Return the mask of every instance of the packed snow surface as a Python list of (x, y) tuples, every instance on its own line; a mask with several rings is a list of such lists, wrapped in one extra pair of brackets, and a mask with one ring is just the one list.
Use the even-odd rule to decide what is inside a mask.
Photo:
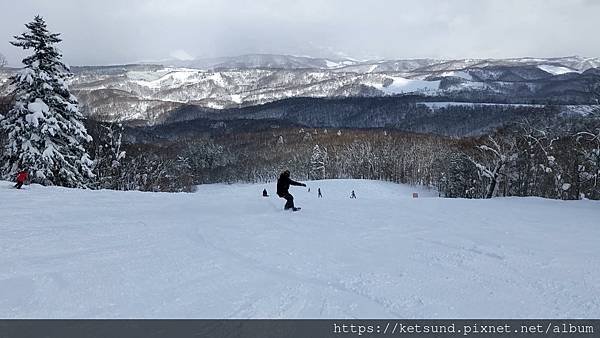
[[(596, 318), (600, 317), (600, 203), (596, 201), (564, 201), (535, 198), (497, 198), (489, 200), (442, 199), (431, 192), (408, 186), (367, 180), (308, 181), (311, 192), (296, 186), (290, 189), (302, 211), (294, 213), (282, 210), (284, 200), (274, 196), (275, 184), (203, 185), (193, 194), (182, 194), (75, 190), (31, 185), (22, 190), (12, 189), (9, 182), (0, 182), (0, 318), (114, 318), (118, 317), (153, 318), (348, 318), (421, 317), (434, 318), (491, 317), (514, 318)], [(273, 196), (266, 198), (260, 196), (264, 187)], [(348, 199), (352, 189), (359, 198)], [(316, 198), (319, 186), (324, 198)]]

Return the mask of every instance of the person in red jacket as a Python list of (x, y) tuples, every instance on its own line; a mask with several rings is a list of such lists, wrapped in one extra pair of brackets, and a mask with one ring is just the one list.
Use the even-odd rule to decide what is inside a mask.
[(20, 189), (28, 177), (28, 172), (25, 170), (21, 170), (17, 175), (17, 182), (14, 187), (18, 189)]

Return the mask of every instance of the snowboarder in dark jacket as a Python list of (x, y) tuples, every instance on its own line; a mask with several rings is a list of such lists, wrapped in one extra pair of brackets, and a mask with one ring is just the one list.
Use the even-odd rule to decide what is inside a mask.
[(18, 189), (20, 189), (27, 179), (28, 177), (28, 172), (25, 170), (21, 170), (17, 175), (17, 179), (16, 177), (17, 182), (14, 187)]
[(286, 203), (284, 207), (285, 210), (291, 209), (294, 211), (300, 210), (294, 206), (293, 197), (289, 192), (290, 185), (306, 187), (306, 184), (294, 181), (290, 177), (290, 170), (285, 170), (280, 176), (277, 183), (277, 195), (282, 198), (286, 199)]
[(266, 189), (264, 189), (262, 193), (262, 196), (265, 197), (269, 197), (268, 193)]

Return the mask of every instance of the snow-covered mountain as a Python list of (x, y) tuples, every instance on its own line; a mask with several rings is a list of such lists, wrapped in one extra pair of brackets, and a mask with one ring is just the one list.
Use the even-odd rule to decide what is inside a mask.
[[(4, 202), (0, 214), (0, 317), (5, 318), (402, 318), (471, 318), (475, 317), (530, 318), (596, 317), (600, 310), (599, 209), (598, 201), (566, 201), (537, 198), (499, 198), (480, 200), (437, 198), (435, 192), (387, 182), (360, 180), (325, 180), (305, 183), (313, 189), (291, 188), (296, 204), (304, 208), (296, 213), (282, 210), (284, 201), (273, 194), (276, 183), (263, 184), (201, 185), (196, 193), (157, 193), (79, 190), (31, 185), (22, 190), (10, 189), (11, 182), (0, 182), (0, 199)], [(265, 187), (272, 196), (265, 198), (260, 195)], [(323, 198), (316, 198), (317, 187), (322, 189)], [(348, 199), (353, 189), (358, 199)], [(412, 198), (412, 192), (419, 192), (419, 198)]]
[(239, 56), (229, 57), (209, 58), (190, 60), (173, 60), (157, 62), (157, 64), (173, 67), (193, 68), (205, 70), (226, 69), (243, 69), (262, 68), (285, 69), (312, 69), (331, 70), (336, 69), (343, 72), (369, 73), (374, 72), (408, 72), (416, 70), (428, 71), (455, 70), (476, 67), (499, 66), (552, 65), (564, 67), (573, 71), (582, 72), (588, 69), (600, 67), (600, 57), (583, 57), (575, 56), (551, 58), (534, 58), (530, 57), (503, 59), (463, 59), (455, 60), (433, 59), (363, 60), (359, 60), (348, 58), (315, 58), (307, 56), (300, 56), (269, 54), (248, 54)]
[[(259, 54), (236, 57), (167, 62), (163, 65), (135, 65), (92, 67), (74, 67), (75, 76), (70, 84), (87, 114), (102, 120), (119, 121), (137, 120), (152, 124), (159, 122), (164, 115), (180, 106), (189, 104), (216, 109), (256, 105), (293, 97), (325, 97), (380, 96), (414, 93), (427, 96), (462, 94), (461, 100), (492, 95), (503, 101), (524, 98), (531, 100), (549, 97), (561, 97), (570, 103), (587, 102), (586, 87), (600, 76), (593, 69), (600, 66), (600, 58), (567, 57), (542, 59), (528, 58), (493, 60), (489, 59), (441, 60), (428, 59), (359, 61), (348, 59), (324, 59), (294, 56)], [(0, 86), (6, 91), (9, 86), (4, 82), (9, 71), (0, 76)]]
[(139, 119), (150, 120), (164, 112), (163, 107), (169, 108), (178, 104), (192, 104), (217, 109), (261, 104), (291, 97), (336, 97), (359, 96), (379, 96), (410, 92), (433, 93), (439, 89), (440, 80), (428, 81), (406, 78), (396, 74), (375, 73), (371, 74), (344, 73), (321, 70), (247, 69), (236, 69), (216, 71), (208, 71), (185, 68), (165, 68), (154, 71), (128, 71), (118, 76), (108, 75), (100, 75), (93, 82), (87, 77), (77, 77), (71, 82), (86, 111), (95, 116), (112, 116), (111, 112), (116, 113), (115, 118)]

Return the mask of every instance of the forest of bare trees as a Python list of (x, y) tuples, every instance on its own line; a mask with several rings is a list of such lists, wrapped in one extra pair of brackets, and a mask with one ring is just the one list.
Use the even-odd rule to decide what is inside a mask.
[(496, 196), (537, 196), (559, 199), (600, 199), (600, 119), (594, 114), (588, 116), (565, 118), (556, 121), (534, 122), (525, 119), (485, 136), (458, 139), (428, 134), (409, 133), (391, 130), (375, 129), (364, 130), (342, 129), (291, 128), (203, 137), (151, 144), (122, 144), (119, 127), (99, 124), (90, 130), (96, 141), (94, 153), (107, 160), (97, 161), (98, 186), (111, 189), (163, 191), (192, 191), (194, 185), (221, 182), (269, 182), (275, 180), (282, 170), (289, 168), (298, 179), (307, 180), (345, 178), (371, 179), (426, 186), (438, 190), (442, 197), (489, 198)]
[(559, 199), (600, 199), (600, 187), (598, 182), (600, 174), (600, 119), (595, 114), (586, 117), (562, 120), (560, 125), (546, 125), (525, 120), (487, 136), (474, 140), (465, 140), (461, 152), (453, 152), (448, 159), (443, 159), (436, 165), (441, 168), (437, 188), (448, 197), (489, 198), (496, 196), (536, 196)]

